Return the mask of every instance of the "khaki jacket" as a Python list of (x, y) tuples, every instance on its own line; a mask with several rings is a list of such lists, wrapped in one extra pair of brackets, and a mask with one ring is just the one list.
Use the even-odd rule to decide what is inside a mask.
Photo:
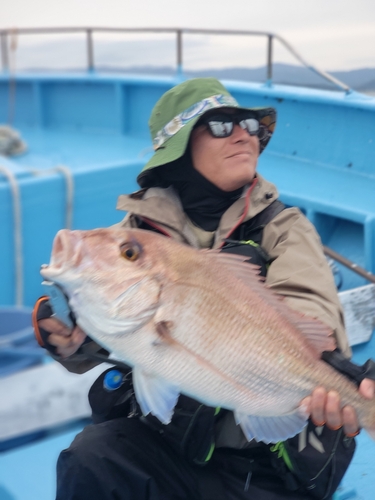
[[(290, 307), (308, 315), (319, 319), (333, 329), (339, 346), (346, 355), (350, 356), (350, 350), (344, 328), (343, 315), (332, 274), (324, 256), (320, 239), (314, 227), (297, 208), (286, 208), (264, 227), (261, 245), (273, 260), (269, 268), (266, 280), (269, 287), (285, 297)], [(142, 222), (156, 227), (161, 231), (178, 241), (186, 243), (196, 248), (207, 246), (220, 249), (224, 241), (239, 225), (255, 216), (275, 200), (278, 194), (274, 185), (257, 175), (256, 181), (249, 187), (245, 189), (243, 195), (223, 214), (218, 229), (213, 233), (208, 233), (197, 227), (189, 220), (183, 211), (180, 200), (172, 188), (151, 188), (118, 197), (117, 209), (127, 211), (126, 218), (116, 226), (137, 228)], [(85, 355), (100, 349), (92, 342), (83, 346), (81, 354), (76, 354), (67, 359), (59, 361), (70, 371), (81, 373), (93, 367), (96, 363), (87, 359)]]

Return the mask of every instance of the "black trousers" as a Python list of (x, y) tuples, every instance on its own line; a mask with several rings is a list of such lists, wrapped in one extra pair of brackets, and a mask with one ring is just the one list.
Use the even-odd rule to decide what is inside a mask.
[(208, 465), (203, 467), (190, 463), (168, 444), (160, 433), (150, 428), (138, 419), (119, 418), (102, 423), (87, 426), (74, 440), (70, 447), (61, 453), (57, 465), (57, 500), (241, 500), (245, 499), (258, 500), (300, 500), (309, 498), (308, 495), (287, 491), (282, 480), (277, 476), (263, 458), (251, 460), (240, 456), (234, 457), (223, 451), (215, 451)]

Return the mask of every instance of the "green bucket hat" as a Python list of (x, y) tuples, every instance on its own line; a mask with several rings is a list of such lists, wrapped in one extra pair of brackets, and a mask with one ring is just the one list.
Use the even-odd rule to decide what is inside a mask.
[(241, 110), (251, 110), (257, 113), (260, 124), (260, 130), (258, 134), (260, 142), (260, 153), (264, 150), (272, 135), (276, 120), (276, 110), (272, 108), (243, 108), (216, 78), (197, 78), (188, 80), (174, 87), (165, 93), (156, 104), (152, 111), (149, 122), (149, 126), (155, 153), (143, 168), (137, 179), (140, 186), (145, 187), (149, 185), (147, 179), (152, 169), (174, 161), (183, 156), (187, 147), (192, 129), (197, 122), (207, 111), (217, 108), (237, 108)]

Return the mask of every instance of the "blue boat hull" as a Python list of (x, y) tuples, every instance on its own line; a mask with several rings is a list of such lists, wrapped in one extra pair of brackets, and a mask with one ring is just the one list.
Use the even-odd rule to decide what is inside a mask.
[[(0, 304), (4, 306), (24, 305), (30, 307), (43, 292), (39, 272), (40, 265), (48, 261), (53, 239), (57, 231), (68, 224), (73, 228), (86, 229), (110, 225), (119, 221), (124, 214), (115, 211), (117, 195), (138, 189), (134, 179), (152, 152), (147, 123), (152, 108), (159, 97), (180, 80), (173, 78), (154, 78), (89, 74), (73, 75), (18, 75), (15, 82), (15, 100), (10, 92), (8, 75), (0, 75), (0, 122), (6, 122), (10, 104), (14, 115), (13, 126), (19, 130), (29, 149), (23, 156), (0, 159), (0, 227), (2, 231), (2, 243), (0, 247)], [(279, 114), (275, 135), (259, 161), (259, 171), (278, 186), (281, 199), (288, 205), (297, 205), (316, 226), (323, 243), (374, 273), (375, 263), (375, 98), (353, 93), (320, 91), (310, 89), (235, 82), (223, 82), (242, 106), (274, 106)], [(81, 427), (80, 422), (77, 427), (0, 455), (0, 499), (21, 500), (31, 497), (46, 500), (54, 496), (54, 464), (59, 451), (66, 446)], [(375, 474), (374, 461), (368, 458), (374, 454), (374, 444), (364, 432), (359, 438), (358, 452), (346, 476), (337, 499), (372, 499), (371, 479)], [(364, 279), (338, 264), (343, 290), (366, 284)], [(355, 360), (362, 362), (371, 356), (375, 358), (374, 340), (354, 349)]]

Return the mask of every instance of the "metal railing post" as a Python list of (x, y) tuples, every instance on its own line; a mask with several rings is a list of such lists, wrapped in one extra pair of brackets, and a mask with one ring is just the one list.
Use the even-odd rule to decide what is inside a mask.
[(8, 46), (7, 33), (3, 32), (5, 33), (1, 33), (1, 52), (2, 68), (5, 73), (9, 70), (9, 59)]
[(176, 32), (177, 38), (176, 36), (177, 50), (177, 76), (182, 78), (183, 74), (183, 58), (182, 53), (183, 49), (182, 44), (182, 30), (177, 28)]
[(273, 35), (269, 33), (268, 37), (267, 54), (267, 79), (266, 83), (267, 87), (272, 85), (273, 71)]
[(94, 70), (94, 55), (93, 42), (92, 29), (87, 29), (86, 31), (87, 37), (86, 41), (87, 45), (87, 68), (89, 72), (95, 71)]

